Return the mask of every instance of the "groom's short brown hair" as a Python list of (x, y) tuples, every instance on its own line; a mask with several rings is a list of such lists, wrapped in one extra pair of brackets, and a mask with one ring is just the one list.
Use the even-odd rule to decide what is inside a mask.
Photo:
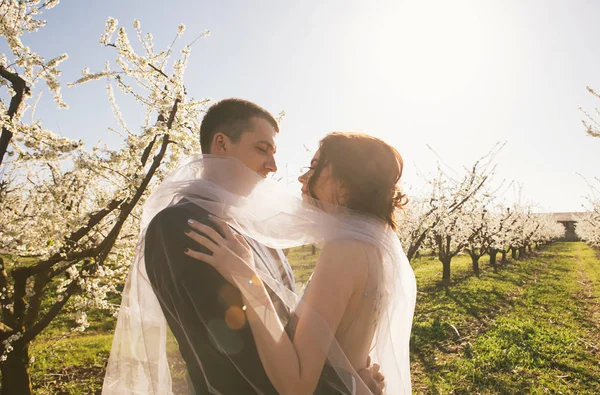
[(214, 135), (218, 132), (225, 134), (235, 143), (239, 141), (242, 134), (249, 126), (250, 118), (257, 117), (265, 119), (279, 132), (279, 126), (277, 120), (268, 111), (256, 104), (249, 101), (235, 98), (228, 98), (220, 101), (212, 105), (207, 111), (202, 121), (200, 129), (200, 140), (202, 153), (210, 154), (211, 145)]

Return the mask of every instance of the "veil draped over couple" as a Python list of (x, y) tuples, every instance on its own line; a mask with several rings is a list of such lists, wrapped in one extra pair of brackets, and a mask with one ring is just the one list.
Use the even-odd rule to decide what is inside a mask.
[[(125, 286), (102, 394), (411, 394), (409, 342), (416, 297), (415, 277), (396, 234), (394, 212), (407, 202), (398, 185), (402, 172), (402, 158), (394, 148), (379, 139), (358, 133), (332, 133), (325, 136), (305, 173), (299, 179), (302, 185), (302, 197), (287, 190), (286, 186), (266, 177), (277, 169), (274, 157), (279, 126), (271, 114), (256, 104), (238, 99), (226, 99), (211, 106), (203, 119), (200, 132), (202, 155), (193, 156), (165, 179), (144, 204), (140, 238)], [(297, 291), (292, 270), (282, 250), (311, 244), (320, 247), (315, 269), (305, 288)]]

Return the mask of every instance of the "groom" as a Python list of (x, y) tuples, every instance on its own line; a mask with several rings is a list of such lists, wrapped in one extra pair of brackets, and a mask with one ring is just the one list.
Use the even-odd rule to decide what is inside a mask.
[[(184, 233), (190, 218), (213, 227), (207, 216), (209, 212), (186, 200), (159, 212), (148, 226), (145, 242), (145, 262), (148, 276), (170, 328), (178, 342), (180, 352), (186, 363), (189, 378), (196, 394), (277, 394), (263, 368), (250, 327), (247, 323), (240, 293), (210, 265), (196, 261), (184, 254), (186, 248), (200, 249)], [(200, 140), (203, 154), (237, 158), (247, 167), (264, 176), (278, 169), (274, 158), (279, 125), (271, 114), (256, 104), (238, 99), (226, 99), (211, 106), (204, 117), (200, 128)], [(253, 240), (247, 239), (255, 254), (256, 265), (267, 271), (293, 292), (295, 288), (292, 271), (283, 253), (266, 247)], [(326, 366), (315, 394), (342, 394), (335, 387), (339, 379), (333, 370)], [(382, 376), (375, 365), (359, 371), (361, 378), (374, 393), (380, 393), (383, 385)], [(275, 294), (271, 295), (283, 323), (289, 320), (291, 314)], [(279, 267), (267, 267), (264, 256), (275, 257)]]

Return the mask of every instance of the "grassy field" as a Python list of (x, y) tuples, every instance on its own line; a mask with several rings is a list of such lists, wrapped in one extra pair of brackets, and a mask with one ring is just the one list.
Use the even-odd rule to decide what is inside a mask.
[[(453, 262), (452, 284), (441, 284), (441, 263), (426, 257), (413, 261), (419, 288), (411, 345), (411, 360), (414, 392), (426, 394), (565, 393), (600, 394), (600, 260), (595, 252), (582, 243), (558, 243), (526, 259), (509, 263), (495, 274), (482, 259), (482, 273), (478, 278), (471, 274), (469, 257), (459, 256)], [(67, 393), (78, 394), (97, 392), (101, 386), (104, 366), (110, 349), (114, 319), (103, 313), (88, 313), (91, 326), (85, 333), (67, 332), (72, 322), (67, 318), (60, 319), (32, 345), (32, 378), (36, 393), (45, 394)], [(289, 255), (299, 287), (308, 280), (314, 264), (311, 248), (292, 250)]]
[(600, 262), (594, 252), (582, 243), (559, 243), (526, 260), (510, 264), (497, 273), (487, 271), (478, 278), (468, 275), (468, 260), (458, 260), (454, 266), (454, 283), (449, 287), (434, 283), (436, 267), (429, 262), (419, 262), (414, 265), (419, 285), (419, 292), (411, 345), (412, 355), (413, 389), (415, 393), (513, 394), (530, 393), (599, 394), (600, 387)]

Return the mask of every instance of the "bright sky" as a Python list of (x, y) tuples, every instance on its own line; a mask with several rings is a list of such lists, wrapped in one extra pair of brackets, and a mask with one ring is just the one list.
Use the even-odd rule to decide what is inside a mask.
[[(599, 2), (579, 0), (561, 1), (540, 0), (516, 1), (356, 1), (352, 0), (285, 2), (280, 1), (116, 0), (62, 0), (60, 5), (45, 14), (48, 24), (41, 32), (27, 37), (23, 41), (48, 59), (66, 51), (71, 57), (61, 65), (63, 84), (78, 79), (84, 66), (97, 71), (114, 55), (98, 44), (107, 16), (116, 17), (130, 32), (134, 17), (140, 20), (143, 31), (154, 34), (157, 49), (167, 47), (181, 22), (187, 27), (182, 44), (189, 42), (207, 28), (212, 36), (195, 43), (187, 71), (186, 84), (190, 96), (217, 99), (240, 97), (254, 101), (275, 113), (287, 110), (280, 134), (278, 160), (281, 176), (296, 177), (299, 167), (307, 164), (310, 156), (302, 146), (315, 147), (319, 138), (331, 131), (362, 131), (382, 138), (399, 149), (405, 160), (404, 184), (411, 192), (420, 188), (418, 172), (432, 172), (438, 158), (427, 149), (428, 144), (455, 170), (472, 163), (498, 142), (508, 143), (498, 158), (498, 179), (513, 180), (522, 186), (523, 200), (537, 202), (539, 211), (580, 211), (588, 188), (580, 174), (589, 179), (600, 175), (600, 140), (585, 136), (578, 106), (591, 111), (600, 103), (585, 90), (587, 84), (600, 90)], [(106, 129), (119, 126), (113, 118), (102, 81), (64, 90), (64, 98), (71, 109), (58, 111), (46, 93), (36, 112), (46, 127), (68, 137), (84, 139), (90, 146), (101, 139), (109, 144), (117, 141)], [(141, 125), (140, 108), (125, 102), (121, 108), (131, 128)]]

